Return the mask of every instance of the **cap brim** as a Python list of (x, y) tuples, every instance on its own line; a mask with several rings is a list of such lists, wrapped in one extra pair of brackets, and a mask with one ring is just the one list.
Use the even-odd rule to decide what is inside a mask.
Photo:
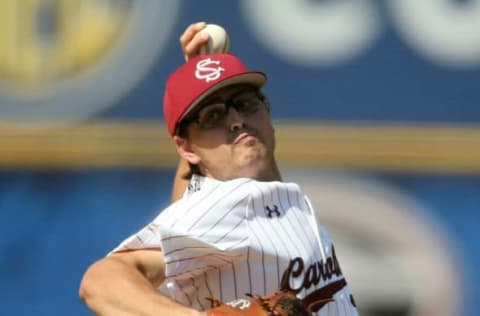
[(215, 84), (204, 91), (196, 98), (182, 115), (178, 121), (179, 123), (184, 118), (198, 105), (207, 97), (213, 93), (225, 87), (233, 85), (242, 84), (247, 84), (259, 88), (263, 87), (266, 81), (266, 76), (263, 72), (257, 71), (252, 71), (239, 74), (224, 78), (220, 81)]

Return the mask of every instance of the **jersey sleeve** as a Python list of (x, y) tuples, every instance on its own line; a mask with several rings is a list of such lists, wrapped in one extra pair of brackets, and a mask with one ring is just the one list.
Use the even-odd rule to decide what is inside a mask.
[(161, 235), (156, 226), (153, 222), (146, 226), (136, 233), (130, 236), (124, 240), (115, 248), (109, 253), (111, 253), (123, 251), (145, 249), (155, 249), (162, 250), (161, 239)]
[(203, 273), (208, 270), (230, 264), (246, 255), (248, 240), (246, 221), (247, 206), (250, 196), (242, 181), (229, 181), (208, 187), (192, 194), (187, 195), (163, 211), (149, 224), (120, 244), (114, 251), (151, 248), (163, 250), (165, 261), (165, 279), (189, 278)]

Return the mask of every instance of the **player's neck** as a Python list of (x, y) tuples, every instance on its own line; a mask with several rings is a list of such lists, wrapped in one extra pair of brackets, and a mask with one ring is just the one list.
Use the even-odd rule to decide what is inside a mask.
[(274, 161), (264, 170), (260, 171), (256, 177), (255, 176), (255, 180), (262, 181), (280, 181), (282, 180), (280, 172), (277, 165), (275, 161)]
[(274, 160), (273, 162), (265, 166), (265, 168), (254, 169), (244, 170), (241, 172), (237, 172), (234, 174), (216, 174), (212, 173), (208, 170), (205, 170), (201, 173), (206, 177), (211, 178), (222, 181), (226, 181), (235, 179), (240, 178), (248, 178), (263, 182), (276, 181), (280, 181), (282, 180), (280, 172)]

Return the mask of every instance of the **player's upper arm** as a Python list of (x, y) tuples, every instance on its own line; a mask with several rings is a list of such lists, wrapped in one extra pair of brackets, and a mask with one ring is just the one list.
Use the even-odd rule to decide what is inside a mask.
[(165, 261), (163, 253), (160, 249), (141, 249), (137, 250), (128, 250), (111, 253), (108, 258), (115, 259), (119, 260), (135, 268), (139, 271), (156, 287), (160, 286), (163, 282), (165, 277)]

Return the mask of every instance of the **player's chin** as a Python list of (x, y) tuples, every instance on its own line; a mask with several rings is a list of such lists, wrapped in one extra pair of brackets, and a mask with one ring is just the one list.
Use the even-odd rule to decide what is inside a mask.
[(238, 161), (243, 161), (243, 163), (248, 165), (250, 164), (254, 165), (260, 162), (265, 159), (266, 159), (267, 155), (267, 150), (265, 146), (259, 142), (250, 145), (246, 145), (238, 149), (234, 156), (234, 157), (238, 158)]
[(252, 151), (244, 155), (235, 157), (237, 168), (235, 168), (243, 173), (243, 174), (253, 178), (260, 173), (262, 173), (265, 168), (269, 165), (265, 150), (255, 150), (257, 151)]

